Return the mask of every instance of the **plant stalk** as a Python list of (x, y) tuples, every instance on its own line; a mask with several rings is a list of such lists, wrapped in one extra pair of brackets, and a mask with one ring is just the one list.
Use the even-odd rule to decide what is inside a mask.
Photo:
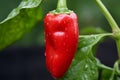
[(63, 14), (61, 13), (65, 14), (63, 13), (67, 14), (71, 13), (71, 9), (70, 11), (67, 7), (67, 0), (58, 0), (58, 2), (56, 10), (51, 11), (52, 13), (57, 14)]
[(110, 25), (112, 29), (114, 39), (115, 39), (117, 47), (119, 59), (120, 59), (120, 30), (117, 24), (113, 18), (110, 13), (104, 5), (101, 0), (96, 0), (97, 3), (102, 12), (106, 18)]
[(119, 38), (115, 40), (117, 46), (118, 54), (119, 60), (120, 58), (120, 38)]
[(106, 18), (110, 25), (113, 31), (115, 31), (119, 30), (119, 28), (117, 24), (113, 18), (110, 13), (104, 5), (101, 0), (96, 0), (97, 3), (102, 12)]
[(61, 11), (68, 10), (66, 2), (66, 0), (58, 0), (57, 9), (55, 9)]

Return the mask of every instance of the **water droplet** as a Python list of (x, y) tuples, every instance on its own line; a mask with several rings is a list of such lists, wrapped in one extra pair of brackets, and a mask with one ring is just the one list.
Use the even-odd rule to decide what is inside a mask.
[(66, 31), (69, 29), (65, 28), (65, 32)]
[(63, 43), (64, 47), (66, 44), (67, 43)]
[(85, 70), (87, 70), (89, 66), (88, 65), (87, 63), (85, 66)]
[(48, 34), (51, 35), (51, 33)]
[(93, 76), (95, 73), (93, 70), (92, 72)]
[(66, 38), (68, 38), (68, 35), (66, 35)]
[(46, 34), (47, 38), (49, 35), (50, 34)]
[(84, 78), (86, 79), (83, 80), (88, 80), (87, 76), (88, 75), (84, 74)]
[(66, 52), (68, 52), (68, 49), (66, 49)]
[(45, 51), (45, 55), (46, 57), (46, 53)]
[(49, 25), (49, 23), (45, 23), (48, 25)]

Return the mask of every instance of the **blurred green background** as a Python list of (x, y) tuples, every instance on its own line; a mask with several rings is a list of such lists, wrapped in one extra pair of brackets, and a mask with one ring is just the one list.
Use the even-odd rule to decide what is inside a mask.
[[(74, 0), (76, 1), (71, 0), (67, 0), (67, 4), (69, 9), (73, 10), (78, 16), (80, 32), (80, 34), (90, 34), (106, 32), (111, 32), (111, 29), (107, 21), (96, 4), (95, 1), (96, 0)], [(24, 35), (20, 40), (15, 42), (12, 46), (24, 47), (37, 46), (44, 46), (44, 32), (43, 19), (42, 20), (38, 23), (37, 23), (35, 27), (29, 32)], [(22, 0), (9, 0), (11, 1), (5, 0), (0, 0), (0, 21), (1, 21), (6, 18), (9, 13), (11, 12), (11, 10), (17, 7), (21, 1)], [(118, 24), (119, 26), (120, 24), (120, 5), (119, 7), (120, 0), (102, 0), (105, 5), (108, 9)], [(44, 0), (42, 4), (41, 5), (42, 10), (43, 14), (43, 17), (44, 19), (45, 14), (50, 11), (56, 8), (57, 2), (57, 0)]]

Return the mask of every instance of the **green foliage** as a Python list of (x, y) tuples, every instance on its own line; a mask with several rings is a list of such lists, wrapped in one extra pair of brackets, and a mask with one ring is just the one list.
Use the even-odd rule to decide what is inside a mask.
[[(110, 68), (106, 67), (108, 68), (103, 67), (102, 71), (101, 80), (120, 80), (120, 76), (119, 78), (120, 73), (117, 73), (117, 71), (120, 71), (115, 68), (118, 67), (118, 65), (116, 65), (117, 61), (116, 60), (114, 67), (114, 68)], [(102, 64), (101, 63), (101, 65), (102, 65)]]
[[(100, 17), (102, 17), (98, 10), (95, 6), (91, 1), (85, 0), (82, 2), (68, 0), (68, 9), (69, 7), (72, 9), (78, 14), (79, 22), (81, 27), (83, 27), (80, 32), (83, 34), (93, 34), (95, 35), (80, 35), (78, 47), (75, 57), (69, 69), (63, 78), (60, 79), (63, 80), (97, 80), (98, 78), (98, 73), (99, 67), (102, 71), (101, 76), (101, 80), (120, 80), (120, 79), (118, 76), (120, 75), (120, 71), (118, 68), (119, 65), (116, 65), (112, 68), (107, 67), (101, 63), (100, 64), (94, 56), (95, 52), (94, 48), (98, 47), (96, 46), (101, 40), (107, 36), (111, 36), (115, 39), (113, 35), (115, 35), (116, 34), (109, 33), (98, 27), (99, 28), (90, 27), (84, 28), (84, 26), (87, 26), (96, 25), (96, 24), (103, 27), (103, 28), (107, 28), (105, 21)], [(43, 0), (22, 0), (22, 1), (18, 7), (12, 10), (12, 11), (8, 16), (8, 17), (1, 22), (0, 23), (0, 50), (1, 50), (12, 44), (14, 42), (20, 39), (24, 34), (32, 29), (36, 23), (42, 19), (42, 11), (40, 6), (39, 6)], [(49, 3), (55, 3), (57, 1), (52, 1), (50, 0), (45, 2), (48, 4), (42, 5), (44, 12), (45, 13), (46, 13), (51, 10), (53, 10), (55, 5)], [(115, 15), (120, 13), (119, 8), (118, 6), (116, 10), (116, 5), (114, 6), (110, 6), (111, 10), (113, 13)], [(114, 29), (114, 26), (110, 20), (110, 19), (104, 10), (101, 8), (103, 11), (105, 16), (107, 15), (107, 18), (109, 22), (113, 27)], [(118, 42), (116, 38), (116, 42), (118, 46), (119, 55), (120, 57), (120, 49), (119, 51), (120, 45), (120, 37)], [(117, 3), (114, 1), (113, 2), (109, 0), (111, 4), (112, 3), (117, 4), (119, 4), (119, 0), (117, 1), (116, 1)], [(43, 27), (40, 31), (41, 31), (43, 35)], [(103, 34), (96, 34), (97, 33), (105, 33)], [(120, 29), (118, 28), (116, 28), (116, 31)], [(120, 34), (115, 33), (119, 35), (117, 36), (118, 38)], [(29, 39), (27, 40), (25, 37), (27, 43)], [(100, 0), (95, 0), (98, 1), (100, 2)], [(115, 17), (117, 18), (118, 17), (119, 19), (119, 16)], [(36, 33), (36, 30), (33, 32)], [(115, 7), (114, 8), (114, 9), (111, 8)], [(116, 20), (119, 21), (119, 20), (120, 19)], [(120, 31), (118, 31), (119, 33), (120, 33)], [(30, 43), (29, 41), (28, 45)], [(24, 40), (23, 43), (24, 45)], [(51, 8), (50, 6), (51, 4)]]
[(7, 18), (1, 22), (0, 23), (0, 50), (1, 50), (17, 40), (20, 39), (23, 34), (28, 31), (31, 30), (36, 23), (38, 21), (42, 18), (40, 6), (39, 8), (39, 4), (40, 4), (42, 0), (23, 0), (17, 8), (13, 9), (13, 11), (9, 14)]
[(95, 35), (88, 35), (80, 36), (78, 48), (77, 52), (73, 61), (70, 68), (66, 74), (61, 80), (97, 80), (98, 78), (98, 69), (97, 62), (94, 56), (92, 55), (94, 54), (92, 50), (94, 46), (96, 46), (97, 43), (103, 38), (107, 36), (113, 35), (111, 34), (97, 34)]

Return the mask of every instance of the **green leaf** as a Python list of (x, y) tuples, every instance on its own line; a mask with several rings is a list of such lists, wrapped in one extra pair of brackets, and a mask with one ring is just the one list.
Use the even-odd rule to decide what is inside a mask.
[(42, 17), (42, 12), (40, 7), (39, 6), (42, 1), (43, 0), (23, 0), (17, 8), (13, 9), (6, 19), (1, 22), (0, 23), (0, 50), (2, 50), (4, 48), (8, 46), (14, 42), (22, 37), (22, 35), (31, 30), (34, 26)]
[[(116, 80), (120, 80), (120, 77), (118, 75), (114, 74), (113, 73), (113, 71), (107, 69), (103, 69), (102, 71), (101, 80)], [(111, 79), (112, 73), (113, 74), (113, 77), (112, 79)]]
[(93, 47), (103, 38), (106, 36), (113, 35), (111, 34), (99, 34), (95, 35), (90, 35), (80, 36), (78, 49), (74, 59), (73, 60), (73, 61), (68, 71), (64, 77), (60, 79), (63, 80), (98, 80), (98, 72), (97, 61), (95, 57), (93, 55), (94, 53), (92, 51)]
[(101, 80), (120, 80), (119, 74), (120, 75), (119, 67), (119, 63), (120, 63), (118, 59), (114, 64), (114, 65), (113, 69), (103, 68), (102, 71)]

